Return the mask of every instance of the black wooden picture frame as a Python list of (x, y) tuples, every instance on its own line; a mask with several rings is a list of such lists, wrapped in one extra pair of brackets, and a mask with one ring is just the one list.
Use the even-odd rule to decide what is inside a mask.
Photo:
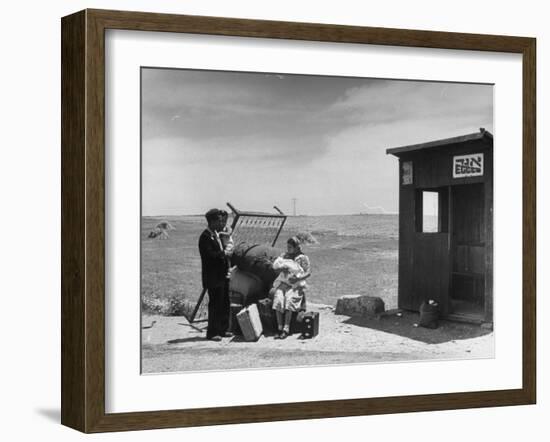
[[(86, 432), (98, 432), (331, 417), (529, 404), (536, 401), (536, 306), (535, 302), (536, 272), (536, 42), (533, 38), (301, 23), (100, 10), (84, 10), (62, 19), (62, 338), (62, 424)], [(523, 380), (521, 389), (485, 391), (274, 404), (124, 413), (105, 413), (105, 191), (105, 92), (105, 33), (107, 29), (150, 31), (313, 41), (514, 53), (522, 55), (523, 75), (523, 307)]]

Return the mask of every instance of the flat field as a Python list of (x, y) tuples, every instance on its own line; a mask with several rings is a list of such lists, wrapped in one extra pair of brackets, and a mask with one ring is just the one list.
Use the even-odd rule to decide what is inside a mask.
[[(309, 256), (312, 268), (312, 276), (308, 281), (309, 286), (308, 301), (333, 305), (339, 296), (350, 294), (366, 294), (382, 297), (388, 310), (397, 306), (397, 266), (398, 242), (397, 238), (398, 220), (396, 215), (336, 215), (332, 216), (310, 216), (289, 217), (275, 246), (284, 251), (287, 238), (299, 232), (310, 232), (319, 243), (304, 246), (303, 251)], [(201, 267), (198, 249), (198, 239), (206, 224), (202, 216), (182, 216), (165, 218), (143, 217), (141, 233), (142, 243), (141, 262), (142, 270), (141, 293), (145, 313), (161, 313), (160, 309), (156, 310), (150, 306), (160, 306), (168, 300), (181, 299), (196, 300), (201, 290)], [(147, 235), (156, 224), (166, 220), (175, 227), (167, 239), (148, 239)]]
[[(259, 341), (250, 343), (236, 337), (217, 342), (206, 341), (204, 332), (205, 322), (191, 326), (183, 314), (184, 310), (195, 303), (201, 291), (201, 267), (197, 239), (206, 225), (202, 216), (163, 217), (146, 217), (142, 219), (141, 280), (142, 320), (142, 373), (153, 373), (302, 366), (423, 360), (489, 358), (494, 356), (493, 332), (476, 326), (442, 321), (437, 331), (416, 327), (418, 313), (404, 312), (400, 315), (391, 314), (380, 319), (348, 317), (334, 314), (334, 307), (338, 298), (344, 295), (363, 294), (383, 298), (386, 310), (397, 308), (398, 220), (397, 215), (290, 216), (275, 247), (283, 250), (287, 238), (299, 232), (311, 233), (318, 242), (302, 248), (311, 260), (312, 275), (308, 282), (308, 310), (320, 312), (320, 334), (312, 340), (300, 340), (295, 334), (283, 341), (264, 335)], [(148, 234), (160, 221), (168, 221), (175, 228), (166, 239), (147, 239)]]

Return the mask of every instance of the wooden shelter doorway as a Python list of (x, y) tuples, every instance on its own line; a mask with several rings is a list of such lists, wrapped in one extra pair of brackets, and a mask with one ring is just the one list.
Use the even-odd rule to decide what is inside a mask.
[(451, 185), (450, 223), (451, 239), (450, 247), (452, 267), (450, 286), (449, 314), (480, 321), (484, 319), (485, 311), (486, 228), (484, 183)]
[(416, 309), (425, 301), (431, 299), (437, 301), (446, 313), (448, 309), (449, 277), (450, 270), (448, 214), (449, 210), (449, 186), (444, 187), (417, 189), (415, 197), (415, 233), (413, 241), (414, 256), (413, 267), (414, 276), (411, 303)]

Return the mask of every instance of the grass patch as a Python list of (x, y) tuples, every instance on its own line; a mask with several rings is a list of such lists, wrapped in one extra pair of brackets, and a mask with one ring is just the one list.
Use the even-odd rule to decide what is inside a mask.
[(174, 292), (170, 293), (150, 293), (143, 294), (141, 298), (141, 306), (143, 314), (170, 316), (184, 316), (188, 317), (192, 312), (194, 307), (194, 303), (187, 299), (183, 293)]

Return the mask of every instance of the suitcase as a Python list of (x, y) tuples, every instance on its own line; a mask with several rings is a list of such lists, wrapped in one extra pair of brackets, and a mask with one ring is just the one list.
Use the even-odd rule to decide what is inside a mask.
[(301, 337), (304, 339), (310, 339), (318, 335), (319, 331), (319, 312), (308, 312), (304, 314), (301, 322), (302, 324), (302, 333)]
[(242, 335), (242, 332), (239, 326), (237, 318), (237, 314), (243, 309), (243, 304), (231, 303), (230, 305), (230, 309), (229, 326), (228, 331), (229, 331), (236, 335)]
[(277, 329), (277, 322), (275, 313), (272, 307), (273, 302), (270, 298), (260, 299), (257, 304), (262, 325), (264, 334), (274, 334)]
[(236, 316), (245, 341), (257, 341), (260, 337), (263, 331), (262, 325), (259, 314), (258, 309), (256, 304), (251, 304), (251, 305), (242, 309)]
[[(259, 312), (264, 334), (269, 335), (275, 334), (278, 329), (276, 314), (272, 307), (273, 301), (269, 297), (261, 300), (257, 303)], [(293, 312), (290, 324), (290, 334), (302, 333), (303, 329), (302, 321), (306, 312), (303, 311)]]
[(300, 333), (300, 335), (303, 331), (303, 320), (305, 316), (306, 312), (301, 310), (300, 311), (292, 313), (290, 325), (290, 334)]

